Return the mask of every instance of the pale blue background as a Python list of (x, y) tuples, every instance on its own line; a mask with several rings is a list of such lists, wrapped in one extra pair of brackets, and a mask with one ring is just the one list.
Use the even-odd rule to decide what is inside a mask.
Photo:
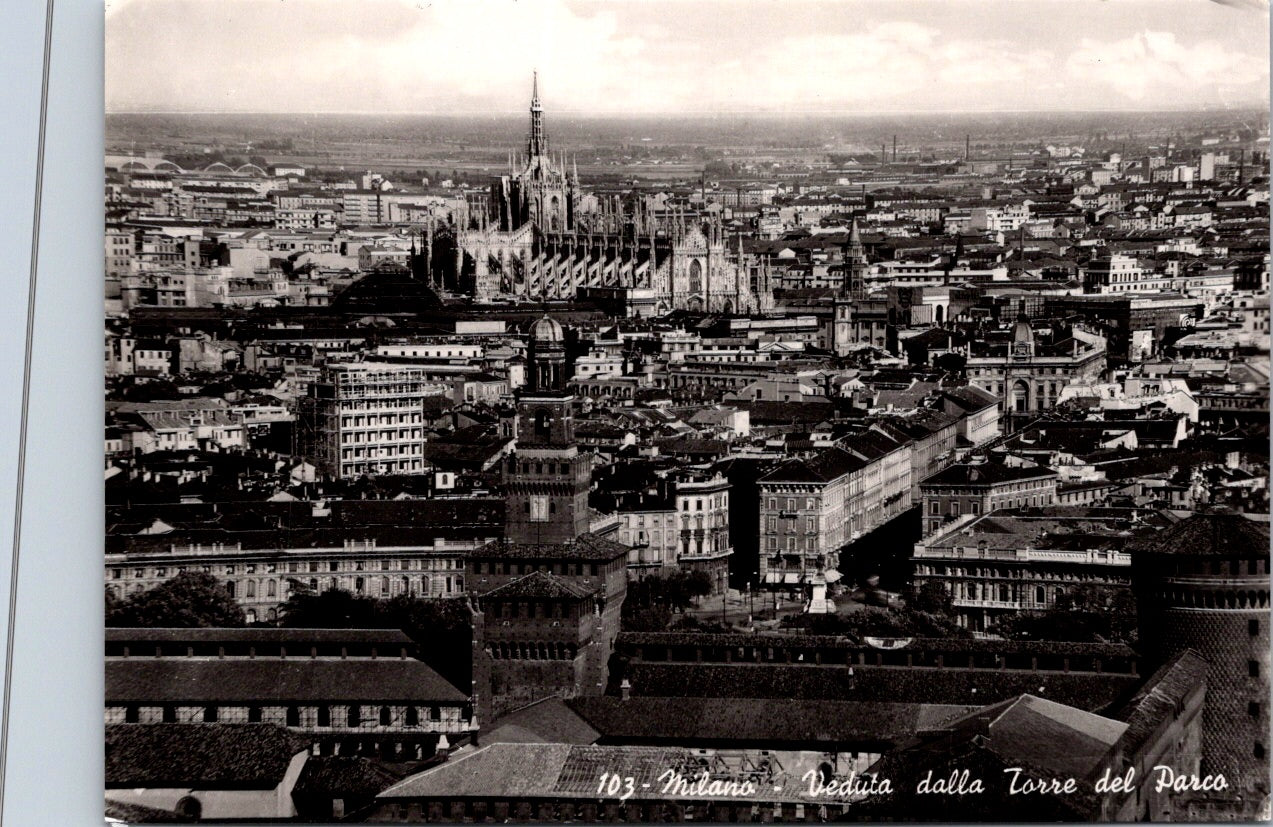
[[(5, 826), (103, 824), (102, 765), (102, 391), (102, 78), (103, 14), (100, 0), (56, 0), (30, 417), (9, 754), (3, 818)], [(11, 543), (45, 11), (42, 0), (8, 0), (0, 29), (0, 274), (4, 290), (0, 303), (0, 593), (7, 602)], [(0, 606), (0, 628), (8, 612)]]

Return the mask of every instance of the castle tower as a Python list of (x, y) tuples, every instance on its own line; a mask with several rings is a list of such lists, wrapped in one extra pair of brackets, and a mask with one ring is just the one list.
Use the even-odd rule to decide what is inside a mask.
[(507, 495), (505, 538), (506, 542), (534, 544), (571, 543), (590, 529), (590, 521), (587, 500), (591, 480), (589, 458), (578, 451), (574, 434), (573, 413), (574, 397), (565, 390), (565, 338), (562, 326), (546, 315), (532, 326), (530, 334), (528, 388), (517, 401), (517, 452), (505, 464), (505, 486)]
[(1190, 517), (1145, 541), (1132, 552), (1132, 580), (1137, 599), (1140, 644), (1148, 672), (1182, 649), (1193, 649), (1209, 663), (1203, 716), (1200, 773), (1224, 775), (1230, 789), (1215, 795), (1230, 799), (1231, 813), (1237, 819), (1250, 818), (1269, 791), (1269, 588), (1269, 527), (1227, 510), (1216, 509)]

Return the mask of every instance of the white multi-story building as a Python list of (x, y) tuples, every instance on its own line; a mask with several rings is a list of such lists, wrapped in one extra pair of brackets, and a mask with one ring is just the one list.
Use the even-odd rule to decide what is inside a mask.
[(424, 439), (423, 400), (426, 396), (446, 394), (449, 390), (448, 385), (429, 382), (427, 370), (421, 366), (366, 362), (325, 365), (319, 380), (310, 386), (308, 396), (300, 400), (300, 432), (298, 436), (301, 452), (323, 473), (339, 478), (387, 474), (423, 474), (427, 469), (423, 454)]

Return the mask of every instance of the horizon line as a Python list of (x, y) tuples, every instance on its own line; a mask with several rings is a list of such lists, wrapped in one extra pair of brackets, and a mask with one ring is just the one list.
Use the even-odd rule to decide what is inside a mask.
[[(1017, 108), (989, 109), (879, 109), (871, 110), (851, 108), (781, 110), (769, 109), (721, 109), (697, 111), (657, 110), (636, 112), (572, 109), (552, 110), (552, 114), (591, 117), (699, 117), (719, 115), (911, 115), (956, 114), (979, 115), (1010, 114), (1166, 114), (1238, 112), (1257, 110), (1268, 116), (1269, 103), (1254, 102), (1235, 106), (1164, 108), (1143, 108), (1099, 107), (1064, 109), (1039, 109)], [(525, 116), (527, 110), (473, 110), (445, 112), (409, 110), (325, 110), (317, 111), (297, 110), (279, 111), (212, 109), (106, 109), (104, 116), (133, 115), (257, 115), (280, 116), (410, 116), (447, 117), (484, 116), (494, 117)]]

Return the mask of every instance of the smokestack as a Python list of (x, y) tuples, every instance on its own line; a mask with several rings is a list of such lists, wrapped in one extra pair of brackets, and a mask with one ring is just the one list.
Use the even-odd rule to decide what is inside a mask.
[(970, 135), (966, 135), (965, 148), (965, 162), (970, 161)]
[(1239, 184), (1243, 183), (1244, 177), (1245, 153), (1245, 149), (1240, 147), (1239, 152), (1238, 170), (1237, 181)]
[(894, 133), (892, 141), (892, 160), (895, 164), (897, 161), (897, 137)]

